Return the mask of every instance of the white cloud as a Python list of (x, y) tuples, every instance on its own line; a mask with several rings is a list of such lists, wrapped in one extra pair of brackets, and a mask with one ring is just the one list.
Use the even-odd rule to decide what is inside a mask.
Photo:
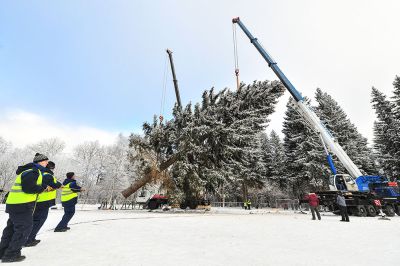
[(66, 150), (69, 151), (76, 145), (88, 141), (93, 141), (97, 140), (102, 144), (110, 144), (114, 142), (119, 133), (120, 132), (115, 132), (107, 131), (91, 127), (80, 125), (70, 125), (66, 123), (55, 122), (48, 118), (37, 114), (28, 112), (21, 110), (10, 110), (0, 115), (0, 135), (9, 142), (10, 140), (15, 147), (23, 147), (27, 145), (32, 144), (44, 139), (56, 137), (66, 142)]

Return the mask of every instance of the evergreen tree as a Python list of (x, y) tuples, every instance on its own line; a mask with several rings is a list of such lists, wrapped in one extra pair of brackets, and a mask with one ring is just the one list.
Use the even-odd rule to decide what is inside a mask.
[(266, 165), (266, 175), (268, 182), (282, 190), (288, 187), (286, 176), (286, 159), (284, 147), (282, 141), (277, 133), (273, 129), (270, 135), (270, 139), (266, 134), (263, 137), (262, 151), (263, 153), (263, 159)]
[(185, 199), (196, 197), (200, 194), (209, 191), (215, 191), (225, 182), (242, 186), (244, 197), (246, 197), (247, 186), (256, 187), (262, 185), (266, 167), (261, 159), (261, 142), (260, 135), (269, 121), (268, 117), (274, 110), (277, 100), (283, 93), (284, 89), (280, 82), (275, 82), (264, 81), (245, 86), (243, 83), (238, 90), (232, 91), (225, 89), (217, 93), (212, 89), (203, 93), (201, 104), (189, 105), (182, 110), (175, 107), (172, 120), (160, 123), (155, 119), (152, 124), (145, 123), (144, 128), (145, 135), (143, 139), (131, 138), (131, 147), (140, 151), (134, 154), (157, 154), (155, 164), (159, 165), (158, 169), (154, 169), (154, 163), (144, 163), (143, 172), (146, 177), (136, 184), (132, 184), (128, 189), (124, 191), (124, 195), (128, 195), (140, 186), (153, 179), (153, 176), (158, 176), (162, 165), (172, 166), (170, 171), (174, 177), (176, 187), (185, 194)]
[[(318, 88), (315, 95), (315, 98), (318, 104), (316, 110), (321, 121), (329, 131), (336, 139), (350, 158), (364, 174), (369, 174), (371, 175), (376, 173), (372, 151), (368, 146), (367, 139), (360, 134), (354, 124), (351, 123), (343, 109), (339, 105), (332, 97)], [(335, 160), (336, 164), (335, 165), (338, 169), (340, 173), (347, 173), (342, 164)]]
[(400, 121), (400, 76), (396, 76), (394, 82), (393, 81), (394, 90), (393, 92), (394, 96), (392, 97), (394, 105), (393, 114), (397, 121)]
[(400, 173), (399, 150), (399, 130), (398, 121), (394, 112), (396, 105), (396, 97), (394, 103), (388, 100), (385, 95), (376, 88), (372, 88), (372, 103), (376, 113), (377, 119), (374, 124), (374, 149), (378, 162), (386, 177), (393, 179)]
[[(291, 97), (288, 103), (283, 125), (285, 155), (287, 159), (286, 166), (288, 181), (290, 185), (289, 190), (296, 197), (300, 197), (300, 195), (315, 189), (320, 189), (327, 186), (328, 180), (330, 173), (329, 169), (325, 160), (325, 156), (323, 147), (318, 136), (305, 122), (303, 118), (294, 108), (294, 101)], [(309, 100), (305, 99), (306, 103), (309, 104)]]
[(393, 119), (393, 124), (394, 132), (396, 133), (393, 137), (393, 154), (395, 162), (394, 167), (395, 171), (395, 175), (396, 179), (400, 173), (400, 77), (396, 75), (394, 82), (393, 81), (394, 91), (393, 89), (394, 96), (392, 97), (394, 106), (393, 113), (394, 121)]

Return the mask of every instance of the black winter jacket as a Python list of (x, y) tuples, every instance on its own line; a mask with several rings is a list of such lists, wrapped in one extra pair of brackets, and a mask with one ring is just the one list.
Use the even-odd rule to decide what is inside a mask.
[[(35, 163), (31, 163), (21, 166), (19, 166), (16, 172), (17, 176), (21, 173), (26, 170), (33, 169), (33, 170), (26, 173), (22, 173), (21, 180), (22, 191), (28, 194), (38, 194), (43, 192), (46, 187), (44, 184), (41, 186), (36, 184), (39, 176), (39, 169), (43, 172), (47, 170), (47, 169)], [(36, 202), (29, 202), (31, 203), (15, 204), (6, 204), (6, 212), (8, 213), (12, 212), (16, 213), (23, 212), (32, 212)]]
[[(57, 189), (61, 187), (62, 185), (61, 183), (57, 181), (58, 182), (54, 183), (54, 174), (51, 170), (47, 169), (46, 169), (44, 174), (43, 175), (43, 187), (51, 186), (53, 189)], [(55, 199), (51, 200), (42, 202), (37, 202), (36, 209), (39, 209), (50, 208), (50, 207), (55, 205)]]

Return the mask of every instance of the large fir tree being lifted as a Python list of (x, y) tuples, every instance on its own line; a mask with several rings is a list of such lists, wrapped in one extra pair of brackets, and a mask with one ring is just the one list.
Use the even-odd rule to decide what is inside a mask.
[(215, 191), (223, 182), (241, 184), (244, 188), (243, 192), (246, 193), (246, 186), (253, 186), (262, 185), (265, 169), (261, 154), (261, 140), (260, 136), (269, 122), (268, 116), (273, 113), (277, 99), (284, 93), (284, 87), (277, 81), (264, 81), (245, 86), (243, 83), (239, 90), (233, 91), (226, 89), (216, 93), (212, 89), (203, 93), (202, 102), (193, 106), (189, 103), (182, 111), (176, 106), (171, 120), (162, 123), (155, 118), (152, 124), (145, 123), (143, 127), (144, 131), (144, 138), (132, 135), (130, 139), (130, 146), (134, 150), (132, 160), (143, 176), (121, 193), (127, 197), (144, 185), (152, 181), (162, 179), (172, 180), (168, 176), (172, 176), (178, 192), (184, 192), (183, 198), (186, 202), (204, 192), (204, 188), (211, 192)]

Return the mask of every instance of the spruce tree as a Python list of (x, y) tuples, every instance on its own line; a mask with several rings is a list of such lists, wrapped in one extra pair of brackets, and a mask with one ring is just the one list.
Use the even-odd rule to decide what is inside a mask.
[[(317, 104), (316, 110), (321, 121), (329, 131), (336, 139), (350, 158), (360, 169), (365, 174), (369, 174), (371, 175), (376, 173), (372, 151), (368, 146), (367, 139), (360, 134), (354, 124), (352, 124), (344, 111), (334, 99), (330, 95), (318, 88), (316, 92), (315, 97)], [(335, 160), (336, 164), (335, 165), (341, 173), (346, 173), (346, 171), (341, 163)]]
[[(325, 160), (325, 156), (323, 147), (318, 136), (306, 123), (301, 115), (293, 107), (295, 103), (291, 97), (288, 103), (283, 125), (285, 155), (287, 159), (286, 165), (287, 175), (291, 193), (296, 197), (300, 197), (300, 195), (310, 191), (311, 190), (321, 189), (327, 186), (330, 173), (329, 169)], [(305, 99), (306, 103), (309, 104), (309, 100)]]
[(377, 119), (374, 124), (374, 150), (376, 154), (376, 157), (385, 176), (391, 179), (396, 178), (400, 172), (399, 151), (398, 142), (400, 137), (399, 132), (398, 119), (397, 121), (395, 112), (396, 108), (396, 97), (394, 102), (389, 101), (384, 94), (374, 87), (372, 89), (372, 103), (376, 113)]
[(266, 162), (266, 166), (267, 170), (266, 177), (277, 187), (282, 190), (288, 187), (286, 176), (286, 158), (283, 143), (278, 134), (272, 129), (269, 140), (267, 139), (268, 144), (263, 146), (267, 146), (267, 151), (263, 151), (269, 153), (264, 156)]
[[(269, 121), (268, 116), (273, 113), (277, 100), (283, 93), (284, 89), (281, 83), (276, 81), (272, 82), (264, 81), (242, 86), (237, 90), (232, 91), (225, 89), (215, 93), (213, 89), (203, 92), (202, 102), (194, 105), (189, 105), (182, 109), (175, 107), (173, 114), (173, 119), (159, 123), (156, 118), (152, 124), (145, 123), (144, 127), (145, 137), (141, 140), (133, 138), (130, 145), (134, 149), (140, 148), (144, 154), (157, 154), (156, 165), (170, 165), (169, 172), (173, 175), (177, 189), (186, 192), (185, 198), (196, 197), (200, 194), (209, 191), (216, 191), (220, 186), (222, 182), (228, 182), (236, 186), (243, 185), (244, 195), (247, 186), (253, 187), (262, 186), (265, 172), (265, 166), (262, 159), (260, 134), (265, 128)], [(154, 163), (146, 163), (143, 172), (147, 177), (142, 179), (123, 192), (125, 197), (153, 178), (151, 173), (158, 173), (164, 170), (154, 169)]]
[(395, 170), (395, 177), (399, 178), (398, 177), (400, 173), (400, 77), (396, 76), (394, 81), (393, 84), (394, 88), (393, 92), (394, 96), (392, 97), (394, 106), (393, 113), (394, 120), (393, 121), (393, 127), (396, 134), (396, 135), (393, 136), (393, 154), (395, 162), (394, 168)]

